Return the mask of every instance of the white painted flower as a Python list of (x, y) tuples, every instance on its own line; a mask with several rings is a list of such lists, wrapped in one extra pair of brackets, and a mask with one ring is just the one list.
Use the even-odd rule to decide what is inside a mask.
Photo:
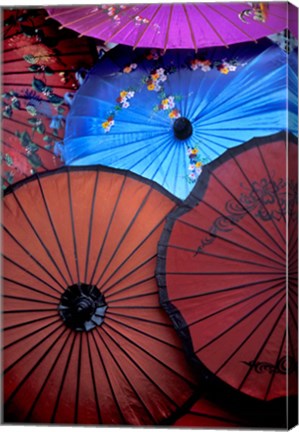
[(201, 69), (203, 72), (207, 72), (211, 70), (211, 67), (207, 65), (205, 65), (201, 67)]
[(124, 101), (122, 105), (123, 108), (128, 108), (130, 106), (129, 102), (125, 101)]
[(135, 93), (134, 91), (130, 91), (128, 92), (126, 97), (128, 98), (126, 99), (130, 99), (134, 97)]
[(237, 67), (236, 65), (229, 65), (228, 68), (230, 71), (236, 71)]
[(189, 170), (193, 172), (195, 169), (195, 165), (194, 164), (190, 164), (188, 167)]

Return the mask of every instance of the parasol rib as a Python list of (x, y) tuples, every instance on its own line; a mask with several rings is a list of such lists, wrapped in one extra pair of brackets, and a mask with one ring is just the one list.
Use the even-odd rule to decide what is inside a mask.
[[(141, 246), (143, 246), (146, 241), (154, 234), (156, 230), (160, 228), (163, 223), (165, 222), (165, 218), (162, 218), (147, 235), (133, 250), (126, 258), (110, 275), (101, 285), (103, 287), (110, 281), (113, 276), (115, 276), (125, 263), (139, 250)], [(107, 292), (107, 291), (108, 290), (104, 291)]]
[(78, 424), (79, 401), (80, 389), (80, 379), (81, 373), (82, 349), (82, 331), (79, 335), (79, 348), (78, 352), (77, 371), (76, 391), (75, 403), (74, 422), (74, 424)]
[[(266, 400), (268, 396), (273, 383), (273, 381), (277, 372), (274, 367), (272, 373), (271, 371), (271, 376), (266, 392), (265, 398)], [(285, 330), (284, 334), (276, 360), (275, 364), (276, 364), (280, 361), (279, 360), (281, 357), (285, 343), (286, 337), (286, 332)]]
[[(148, 6), (147, 4), (146, 6), (145, 6), (138, 10), (138, 13), (134, 14), (130, 19), (114, 32), (106, 39), (105, 38), (105, 43), (111, 42), (114, 38), (116, 36), (121, 32), (129, 25), (130, 25), (132, 21), (134, 21), (136, 17), (140, 15)], [(80, 34), (84, 34), (93, 29), (88, 29), (90, 30), (86, 30), (86, 32)], [(93, 27), (96, 28), (97, 26)]]
[(146, 333), (146, 332), (139, 329), (135, 326), (135, 327), (111, 317), (112, 316), (107, 316), (107, 319), (112, 321), (118, 324), (119, 325), (139, 333), (151, 339), (155, 340), (164, 344), (170, 347), (179, 350), (177, 351), (182, 351), (182, 348), (175, 345), (169, 342), (163, 340), (157, 337), (156, 337), (149, 333)]
[(282, 276), (279, 278), (271, 279), (255, 281), (256, 282), (248, 282), (244, 284), (233, 286), (234, 287), (225, 288), (213, 291), (203, 292), (196, 294), (188, 296), (180, 297), (176, 298), (172, 298), (172, 301), (175, 302), (184, 301), (190, 299), (198, 298), (207, 296), (216, 295), (221, 293), (225, 293), (237, 290), (248, 287), (256, 286), (257, 285), (258, 286), (265, 283), (273, 282), (284, 281), (284, 277)]
[(66, 362), (62, 377), (55, 404), (51, 418), (51, 423), (54, 423), (60, 400), (61, 395), (63, 388), (66, 376), (70, 362), (76, 338), (77, 335), (75, 333), (74, 335), (71, 346), (69, 352)]
[(37, 403), (41, 396), (55, 368), (57, 363), (58, 363), (59, 359), (63, 352), (71, 336), (72, 332), (70, 330), (65, 341), (65, 342), (61, 347), (51, 367), (48, 372), (42, 385), (31, 406), (31, 407), (26, 416), (25, 421), (25, 422), (29, 422)]
[(139, 215), (143, 209), (151, 194), (152, 190), (153, 189), (149, 189), (142, 201), (138, 209), (135, 213), (134, 216), (123, 234), (120, 239), (114, 251), (110, 257), (96, 284), (98, 286), (103, 278), (103, 277), (113, 261), (113, 260), (117, 254), (119, 249), (125, 240), (128, 234)]
[(71, 172), (67, 171), (67, 179), (69, 203), (70, 214), (73, 243), (74, 258), (76, 267), (77, 278), (77, 282), (80, 290), (80, 287), (81, 281), (80, 277), (79, 266), (77, 248), (76, 235), (74, 221), (74, 216), (72, 198), (71, 184), (70, 177), (70, 173)]
[[(282, 267), (283, 265), (281, 261), (278, 261), (273, 258), (263, 254), (248, 247), (221, 236), (222, 235), (216, 234), (215, 237), (227, 243), (249, 252), (259, 257), (267, 259), (272, 262)], [(177, 222), (195, 229), (208, 235), (210, 234), (210, 231), (202, 228), (194, 224), (191, 224), (190, 222), (179, 219), (178, 218)], [(171, 216), (169, 216), (169, 219), (171, 219)]]
[(49, 284), (45, 281), (31, 272), (29, 270), (15, 262), (15, 261), (4, 255), (2, 255), (5, 260), (6, 258), (6, 260), (20, 269), (34, 278), (41, 282), (48, 287), (57, 293), (61, 295), (61, 291), (57, 290), (56, 288)]
[(5, 404), (6, 408), (12, 401), (22, 386), (30, 376), (40, 365), (44, 359), (54, 347), (57, 343), (59, 340), (67, 330), (65, 327), (63, 330), (56, 338), (43, 354), (39, 359), (34, 365), (20, 382), (13, 392), (11, 393), (10, 397), (6, 400)]
[(226, 365), (245, 344), (258, 329), (259, 328), (261, 324), (263, 324), (266, 320), (272, 313), (279, 304), (281, 300), (281, 298), (267, 313), (260, 321), (256, 326), (234, 351), (231, 354), (221, 366), (217, 369), (216, 373), (220, 372)]
[(17, 359), (7, 367), (4, 369), (3, 374), (4, 375), (14, 368), (16, 364), (17, 364), (21, 361), (29, 354), (33, 351), (44, 342), (51, 336), (65, 325), (62, 323), (58, 326), (34, 345), (31, 347)]
[(156, 16), (157, 14), (160, 10), (162, 6), (162, 4), (158, 5), (157, 3), (157, 7), (154, 13), (150, 19), (149, 19), (147, 24), (138, 36), (137, 39), (134, 44), (133, 49), (133, 50), (136, 49), (140, 41), (150, 27), (150, 26), (152, 22)]
[[(151, 424), (156, 424), (156, 422), (154, 418), (149, 410), (146, 406), (145, 404), (131, 382), (126, 375), (120, 365), (115, 358), (112, 351), (110, 350), (109, 346), (104, 339), (102, 335), (99, 331), (97, 327), (96, 329), (98, 334), (106, 348), (114, 362), (117, 365), (118, 369), (124, 378), (127, 383), (133, 391), (136, 397), (142, 406), (143, 406), (144, 410), (148, 415), (151, 419)], [(103, 325), (102, 327), (102, 331), (104, 329)], [(113, 339), (111, 340), (115, 343)]]
[[(200, 352), (208, 346), (209, 346), (224, 335), (226, 334), (238, 325), (249, 317), (263, 306), (276, 297), (281, 293), (285, 291), (284, 287), (274, 293), (271, 297), (269, 297), (257, 306), (256, 306), (237, 321), (232, 325), (226, 329), (203, 346), (194, 352), (196, 353), (196, 354)], [(284, 297), (280, 297), (278, 302), (276, 303), (279, 304)]]
[[(281, 287), (281, 283), (277, 283), (275, 284), (262, 290), (260, 290), (251, 295), (240, 300), (214, 312), (207, 315), (188, 324), (190, 327), (201, 322), (202, 322), (223, 312), (231, 309), (242, 304), (247, 302), (247, 301), (257, 297), (269, 291), (271, 291), (279, 287)], [(281, 290), (277, 292), (281, 292)]]
[(208, 20), (204, 13), (200, 10), (199, 6), (195, 3), (193, 5), (197, 10), (203, 19), (207, 22), (210, 27), (220, 40), (225, 47), (228, 48), (229, 48), (229, 46), (218, 31), (211, 21)]
[(44, 317), (39, 318), (28, 321), (23, 322), (9, 326), (3, 328), (3, 331), (6, 331), (14, 329), (28, 325), (34, 324), (34, 323), (49, 319), (49, 318), (53, 318), (57, 316), (57, 311), (56, 313), (52, 315), (48, 315)]
[(89, 362), (92, 380), (94, 394), (94, 398), (96, 406), (97, 414), (99, 423), (103, 423), (102, 419), (101, 412), (98, 395), (97, 393), (96, 382), (96, 378), (95, 371), (92, 359), (90, 344), (89, 337), (90, 339), (90, 335), (91, 334), (87, 333), (86, 338), (88, 353)]
[[(214, 253), (206, 252), (208, 251), (204, 251), (200, 253), (202, 253), (206, 256), (210, 256), (212, 257), (230, 261), (235, 262), (248, 264), (266, 268), (275, 269), (277, 269), (277, 267), (265, 264), (258, 262), (254, 262), (237, 258), (233, 258), (226, 255), (221, 255)], [(162, 247), (167, 247), (188, 252), (191, 252), (196, 255), (198, 249), (189, 248), (181, 246), (175, 245), (173, 245), (169, 243), (167, 244), (168, 245), (160, 243)]]
[(215, 12), (227, 21), (234, 27), (236, 28), (242, 33), (246, 36), (248, 37), (248, 39), (256, 43), (257, 43), (257, 40), (254, 38), (247, 32), (235, 23), (224, 14), (209, 4), (205, 5)]
[(105, 231), (105, 235), (102, 241), (99, 251), (90, 280), (90, 284), (92, 284), (94, 279), (97, 268), (98, 265), (103, 252), (104, 246), (105, 248), (106, 241), (110, 232), (112, 222), (118, 206), (121, 196), (123, 190), (125, 186), (126, 181), (126, 177), (124, 177), (122, 182), (121, 187), (115, 201), (111, 215), (108, 222), (108, 225)]
[(36, 176), (38, 183), (43, 202), (45, 207), (52, 231), (56, 240), (60, 253), (66, 268), (69, 277), (72, 285), (74, 284), (74, 282), (65, 255), (55, 227), (54, 224), (51, 214), (44, 192), (40, 178), (41, 177), (37, 174)]
[(99, 171), (96, 172), (96, 177), (93, 192), (92, 198), (90, 215), (89, 222), (88, 236), (87, 243), (86, 256), (85, 267), (84, 280), (87, 281), (88, 263), (89, 263), (90, 251), (92, 235), (93, 223), (95, 208), (95, 203), (98, 185), (99, 175)]
[[(212, 172), (211, 171), (211, 176), (217, 181), (219, 185), (223, 187), (223, 188), (234, 200), (240, 204), (242, 208), (246, 213), (266, 235), (274, 244), (283, 254), (284, 257), (285, 251), (281, 246), (265, 228), (261, 223), (238, 199), (232, 192), (229, 188), (225, 186), (217, 176)], [(268, 215), (270, 213), (269, 212), (264, 203), (262, 202), (255, 189), (250, 183), (249, 180), (242, 170), (241, 170), (249, 186), (251, 187), (260, 203), (267, 212)], [(283, 238), (280, 231), (278, 229), (278, 233), (281, 237), (283, 241)], [(235, 157), (233, 160), (236, 161)]]
[[(110, 338), (120, 350), (131, 362), (151, 383), (169, 402), (175, 406), (175, 408), (179, 408), (179, 407), (169, 396), (148, 374), (136, 361), (117, 341), (111, 334), (107, 332), (106, 328), (105, 327), (104, 331), (106, 335)], [(136, 345), (133, 341), (115, 330), (111, 326), (107, 325), (110, 329), (121, 336), (128, 341), (133, 345), (138, 347), (142, 352), (144, 352), (156, 360), (161, 364), (160, 361), (146, 351), (140, 346)]]
[[(245, 382), (253, 370), (253, 366), (257, 361), (266, 345), (269, 339), (275, 330), (278, 324), (281, 317), (285, 311), (285, 306), (284, 304), (281, 311), (272, 327), (272, 328), (267, 337), (266, 340), (264, 340), (263, 344), (259, 350), (253, 361), (252, 366), (250, 366), (246, 374), (238, 388), (240, 389), (244, 386)], [(280, 301), (284, 299), (285, 295), (284, 293), (283, 297), (281, 297)], [(278, 305), (278, 304), (279, 303), (275, 304)]]
[[(155, 277), (153, 274), (152, 276), (132, 284), (119, 290), (120, 291), (112, 292), (111, 294), (105, 295), (106, 301), (109, 297), (109, 303), (111, 303), (122, 300), (123, 299), (112, 300), (111, 301), (111, 297), (112, 297), (130, 289), (135, 288), (135, 287), (144, 283), (155, 279)], [(122, 298), (124, 299), (126, 298)]]
[(115, 394), (110, 378), (108, 371), (102, 357), (101, 352), (99, 348), (99, 345), (96, 340), (94, 332), (92, 332), (91, 335), (93, 339), (96, 350), (98, 355), (106, 377), (107, 377), (107, 380), (112, 396), (114, 402), (120, 417), (123, 424), (125, 424), (125, 419), (122, 412)]
[[(15, 237), (6, 227), (2, 226), (3, 229), (8, 235), (19, 247), (22, 250), (43, 270), (60, 288), (64, 289), (64, 286), (54, 277), (52, 273), (48, 271), (46, 267), (39, 262), (38, 259), (33, 256), (31, 252), (24, 247)], [(55, 266), (65, 283), (67, 283), (65, 278), (64, 277), (64, 276), (56, 264)]]
[[(101, 290), (106, 296), (106, 293), (112, 289), (114, 287), (130, 276), (138, 270), (149, 263), (151, 261), (157, 258), (157, 254), (155, 254), (147, 259), (147, 260), (143, 262), (127, 273), (111, 285), (109, 286), (105, 289), (102, 287), (101, 286)], [(117, 293), (116, 291), (115, 293)]]
[[(22, 341), (31, 336), (35, 335), (40, 332), (52, 326), (60, 321), (60, 319), (55, 320), (57, 321), (53, 321), (29, 333), (28, 333), (20, 338), (8, 344), (3, 346), (3, 350), (7, 349), (16, 344)], [(57, 318), (57, 315), (56, 316)]]
[[(106, 323), (108, 328), (109, 328), (127, 341), (141, 351), (179, 378), (183, 381), (193, 386), (194, 384), (181, 375), (180, 373), (173, 369), (161, 360), (139, 345), (133, 341), (133, 340), (126, 336), (121, 332), (117, 330), (110, 325)], [(119, 344), (119, 347), (130, 359), (135, 365), (159, 390), (171, 403), (175, 402), (169, 398), (168, 394), (163, 391), (159, 385), (148, 376), (148, 375), (126, 351)], [(105, 330), (106, 334), (111, 338), (117, 343), (115, 339)], [(175, 404), (177, 408), (179, 406)]]
[(52, 295), (43, 291), (37, 289), (33, 287), (14, 280), (3, 276), (3, 280), (4, 280), (13, 284), (29, 290), (43, 295), (51, 298), (56, 300), (56, 301), (60, 299), (60, 297)]
[(195, 52), (196, 54), (198, 50), (194, 33), (191, 21), (185, 4), (182, 4), (183, 9), (187, 20), (189, 29)]

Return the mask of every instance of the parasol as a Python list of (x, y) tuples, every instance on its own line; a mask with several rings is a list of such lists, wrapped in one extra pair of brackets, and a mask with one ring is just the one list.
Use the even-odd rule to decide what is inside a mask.
[(49, 15), (59, 21), (63, 27), (70, 27), (82, 35), (86, 35), (105, 40), (137, 47), (151, 47), (163, 49), (176, 48), (196, 48), (228, 45), (240, 42), (252, 41), (283, 30), (289, 25), (296, 33), (296, 14), (291, 9), (292, 5), (285, 2), (244, 2), (226, 3), (157, 4), (111, 5), (92, 5), (80, 7), (70, 7), (48, 8)]
[[(202, 177), (187, 200), (169, 216), (159, 247), (157, 276), (160, 288), (161, 302), (184, 340), (186, 348), (195, 361), (231, 387), (247, 395), (263, 400), (295, 395), (297, 390), (297, 285), (297, 145), (295, 137), (282, 132), (276, 135), (254, 139), (243, 145), (227, 151), (224, 155), (205, 167)], [(286, 231), (289, 238), (287, 246)]]
[(197, 384), (186, 361), (180, 341), (167, 315), (160, 306), (155, 274), (157, 244), (167, 213), (176, 206), (177, 200), (157, 185), (129, 173), (103, 168), (88, 167), (84, 169), (66, 169), (38, 174), (5, 190), (3, 209), (3, 243), (4, 247), (3, 270), (4, 283), (3, 322), (4, 416), (6, 421), (20, 422), (74, 424), (121, 424), (144, 425), (156, 424), (171, 415), (188, 400)]
[[(192, 189), (202, 169), (203, 165), (219, 156), (228, 148), (238, 145), (254, 136), (274, 133), (287, 127), (287, 117), (286, 112), (288, 55), (267, 39), (263, 39), (258, 45), (251, 43), (237, 45), (230, 49), (216, 48), (200, 51), (196, 56), (192, 50), (169, 50), (164, 54), (156, 50), (133, 50), (123, 46), (115, 47), (92, 70), (76, 94), (67, 120), (64, 145), (60, 150), (66, 165), (81, 165), (100, 164), (133, 171), (157, 182), (180, 198), (185, 198)], [(289, 67), (293, 77), (289, 87), (288, 121), (292, 123), (296, 133), (297, 100), (295, 96), (296, 78), (296, 60)], [(290, 56), (296, 56), (294, 51)]]
[(3, 187), (22, 179), (37, 171), (52, 169), (60, 165), (61, 161), (53, 152), (55, 141), (59, 141), (63, 138), (64, 130), (64, 122), (68, 107), (64, 99), (64, 94), (79, 87), (76, 72), (82, 68), (91, 67), (97, 57), (94, 43), (87, 38), (77, 39), (74, 32), (66, 29), (58, 33), (58, 24), (52, 20), (46, 21), (46, 11), (42, 9), (31, 9), (25, 10), (19, 9), (4, 9), (3, 16), (2, 97), (2, 165)]

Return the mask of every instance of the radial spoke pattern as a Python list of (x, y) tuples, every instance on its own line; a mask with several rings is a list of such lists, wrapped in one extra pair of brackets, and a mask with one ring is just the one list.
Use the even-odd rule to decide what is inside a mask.
[[(170, 50), (163, 53), (157, 50), (143, 49), (133, 49), (121, 45), (113, 49), (96, 64), (77, 93), (66, 121), (66, 133), (61, 152), (66, 165), (83, 165), (100, 164), (129, 170), (157, 182), (180, 198), (186, 198), (193, 188), (203, 166), (218, 157), (225, 151), (256, 136), (272, 134), (287, 128), (286, 119), (297, 112), (296, 85), (289, 84), (289, 116), (286, 115), (286, 88), (287, 68), (291, 75), (297, 68), (296, 61), (288, 63), (287, 54), (265, 37), (257, 43), (236, 44), (229, 49), (222, 47), (202, 49), (196, 54), (193, 50)], [(180, 123), (182, 130), (179, 134), (177, 128)], [(295, 134), (296, 126), (292, 125), (292, 130)]]
[(157, 244), (163, 228), (166, 215), (175, 207), (177, 200), (157, 185), (131, 174), (103, 168), (73, 169), (61, 170), (43, 175), (37, 174), (29, 180), (8, 189), (4, 199), (3, 236), (4, 251), (3, 332), (3, 355), (5, 419), (22, 422), (74, 424), (125, 424), (142, 425), (157, 424), (175, 413), (193, 394), (196, 382), (186, 362), (180, 341), (167, 315), (160, 306), (155, 276)]
[(288, 14), (288, 7), (293, 6), (281, 3), (258, 3), (251, 5), (240, 3), (229, 4), (221, 3), (212, 4), (206, 3), (197, 4), (151, 5), (108, 5), (77, 7), (48, 8), (49, 14), (65, 26), (73, 29), (82, 35), (89, 35), (103, 40), (126, 44), (135, 47), (152, 47), (164, 49), (171, 48), (198, 48), (210, 46), (228, 45), (234, 43), (248, 41), (254, 41), (260, 38), (283, 30), (286, 26), (288, 17), (290, 30), (297, 36), (296, 21), (292, 11)]
[[(297, 241), (294, 237), (297, 227), (297, 179), (296, 175), (297, 145), (296, 138), (290, 134), (288, 142), (285, 132), (276, 135), (253, 140), (243, 145), (227, 151), (220, 159), (206, 166), (202, 176), (189, 199), (170, 215), (159, 245), (158, 278), (162, 303), (180, 332), (184, 335), (188, 351), (201, 364), (233, 387), (256, 398), (268, 400), (287, 395), (286, 379), (289, 379), (289, 395), (296, 392), (297, 344), (296, 338), (297, 290), (296, 282), (297, 262)], [(288, 177), (286, 171), (286, 154), (289, 154)], [(286, 329), (287, 315), (289, 321), (287, 334)]]

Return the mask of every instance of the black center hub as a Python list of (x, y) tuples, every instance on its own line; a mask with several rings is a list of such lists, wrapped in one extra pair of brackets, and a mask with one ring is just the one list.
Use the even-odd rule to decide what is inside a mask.
[(191, 122), (186, 118), (184, 117), (180, 117), (175, 120), (175, 121), (173, 125), (174, 134), (176, 138), (180, 140), (184, 140), (188, 138), (192, 135), (193, 130)]
[(58, 307), (59, 313), (66, 325), (76, 331), (88, 331), (103, 323), (104, 318), (107, 307), (103, 294), (99, 291), (97, 287), (93, 285), (81, 284), (74, 284), (76, 285), (69, 286), (62, 295), (60, 303)]

